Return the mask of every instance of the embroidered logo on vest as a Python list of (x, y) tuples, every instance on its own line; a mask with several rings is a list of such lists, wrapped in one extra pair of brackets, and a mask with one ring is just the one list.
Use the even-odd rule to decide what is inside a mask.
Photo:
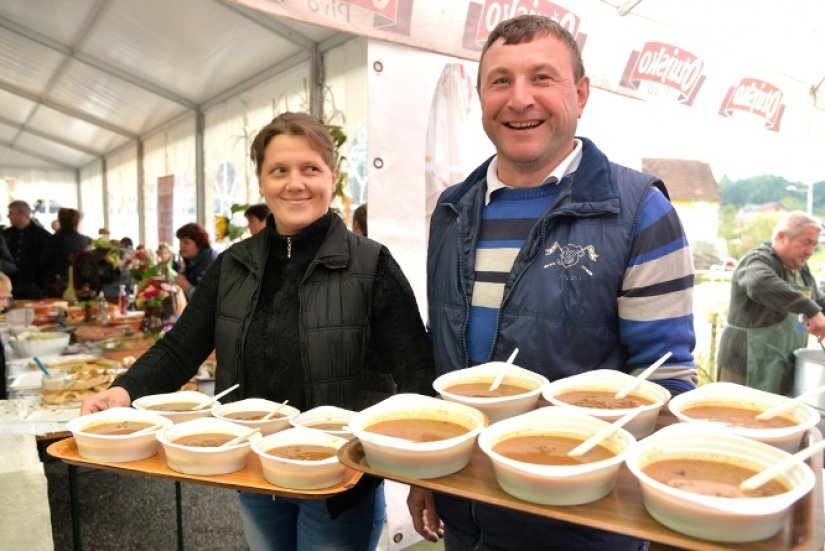
[(596, 262), (599, 256), (596, 252), (594, 245), (582, 245), (568, 244), (562, 247), (558, 242), (554, 242), (550, 248), (545, 250), (545, 256), (553, 257), (553, 261), (543, 266), (546, 269), (553, 266), (560, 266), (566, 270), (569, 270), (577, 266), (592, 277), (592, 272), (583, 262), (580, 266), (579, 262), (586, 254), (591, 261)]

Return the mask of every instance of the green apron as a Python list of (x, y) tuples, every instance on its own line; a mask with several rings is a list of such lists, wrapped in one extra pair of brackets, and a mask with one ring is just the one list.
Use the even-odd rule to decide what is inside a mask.
[(793, 390), (795, 365), (794, 350), (805, 347), (809, 336), (807, 332), (800, 328), (796, 314), (788, 314), (785, 320), (775, 325), (761, 328), (740, 328), (747, 333), (747, 355), (746, 386), (782, 395), (791, 395)]

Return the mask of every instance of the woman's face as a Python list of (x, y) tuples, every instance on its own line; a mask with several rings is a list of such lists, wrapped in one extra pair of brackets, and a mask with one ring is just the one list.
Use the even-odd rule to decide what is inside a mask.
[(172, 257), (172, 252), (168, 247), (163, 247), (158, 249), (157, 253), (160, 261), (165, 262), (169, 261)]
[(328, 210), (337, 177), (336, 172), (331, 170), (318, 151), (312, 148), (308, 139), (302, 136), (278, 135), (269, 142), (265, 150), (259, 177), (259, 190), (273, 214), (277, 230), (282, 235), (293, 235), (299, 232), (326, 214)]
[(198, 254), (199, 250), (196, 243), (190, 238), (185, 237), (180, 239), (180, 253), (181, 257), (188, 260), (194, 258)]

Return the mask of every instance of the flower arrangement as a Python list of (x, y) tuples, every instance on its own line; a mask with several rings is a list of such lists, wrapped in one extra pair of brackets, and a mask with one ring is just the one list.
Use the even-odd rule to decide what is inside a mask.
[(160, 265), (156, 263), (153, 253), (140, 246), (135, 251), (127, 254), (121, 263), (121, 270), (128, 270), (132, 281), (138, 290), (145, 286), (149, 280), (159, 275), (160, 271)]
[(236, 224), (237, 213), (242, 213), (248, 208), (248, 204), (236, 204), (231, 204), (229, 216), (221, 214), (215, 214), (215, 231), (216, 241), (223, 242), (228, 238), (231, 243), (239, 239), (248, 228), (243, 222)]
[(135, 298), (135, 304), (140, 308), (145, 308), (160, 307), (165, 299), (171, 296), (174, 289), (173, 285), (162, 280), (153, 277), (148, 280), (145, 285), (139, 288)]

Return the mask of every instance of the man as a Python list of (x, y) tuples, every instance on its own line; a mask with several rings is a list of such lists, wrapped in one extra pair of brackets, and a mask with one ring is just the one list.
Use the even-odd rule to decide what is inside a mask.
[(357, 207), (353, 213), (352, 228), (352, 232), (358, 235), (367, 237), (367, 202)]
[[(669, 350), (673, 355), (652, 377), (675, 394), (694, 388), (692, 293), (694, 274), (690, 251), (680, 222), (659, 179), (613, 164), (588, 140), (574, 135), (589, 95), (589, 84), (575, 39), (559, 25), (546, 17), (527, 15), (500, 23), (491, 33), (480, 57), (478, 87), (484, 129), (498, 152), (461, 183), (444, 191), (432, 215), (428, 251), (428, 304), (437, 374), (492, 360), (504, 360), (518, 347), (518, 364), (554, 380), (599, 367), (638, 373)], [(431, 542), (443, 534), (447, 551), (478, 549), (582, 549), (637, 550), (642, 542), (625, 536), (538, 517), (413, 487), (407, 500), (416, 530)]]
[(250, 205), (245, 211), (243, 215), (247, 218), (247, 223), (250, 235), (254, 235), (266, 227), (266, 219), (270, 212), (269, 207), (264, 203)]
[(748, 252), (739, 263), (732, 276), (728, 320), (721, 338), (717, 363), (719, 367), (719, 380), (734, 382), (779, 394), (790, 395), (793, 390), (795, 361), (793, 351), (807, 345), (809, 333), (821, 341), (825, 334), (825, 315), (821, 312), (825, 304), (825, 299), (807, 265), (818, 243), (821, 227), (818, 221), (800, 210), (784, 214), (773, 230), (772, 243), (765, 243)]
[[(12, 301), (12, 283), (9, 277), (4, 272), (0, 271), (0, 312), (6, 312)], [(7, 389), (6, 364), (5, 353), (2, 343), (0, 343), (0, 400), (5, 400), (8, 398)]]
[(19, 269), (11, 275), (16, 298), (21, 299), (39, 299), (43, 297), (45, 286), (45, 273), (40, 264), (40, 256), (51, 236), (49, 232), (31, 219), (31, 207), (24, 201), (17, 200), (11, 202), (8, 207), (8, 215), (11, 225), (3, 233), (10, 251)]

